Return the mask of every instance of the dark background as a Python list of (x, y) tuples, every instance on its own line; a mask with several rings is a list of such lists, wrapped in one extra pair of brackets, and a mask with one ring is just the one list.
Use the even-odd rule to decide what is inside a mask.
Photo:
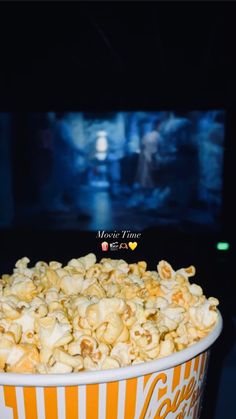
[[(89, 111), (148, 109), (195, 109), (222, 108), (227, 110), (227, 134), (225, 152), (224, 183), (224, 205), (222, 217), (222, 228), (219, 234), (206, 235), (173, 233), (170, 229), (154, 229), (145, 231), (137, 249), (132, 253), (116, 253), (116, 257), (125, 257), (128, 261), (143, 259), (148, 261), (150, 268), (154, 269), (158, 261), (163, 258), (169, 260), (175, 268), (194, 264), (197, 269), (196, 282), (203, 286), (206, 294), (218, 297), (224, 320), (224, 331), (212, 351), (209, 375), (202, 418), (214, 418), (216, 403), (222, 367), (235, 340), (233, 319), (236, 315), (234, 266), (235, 244), (234, 232), (235, 216), (234, 192), (235, 176), (236, 69), (235, 50), (236, 30), (235, 26), (236, 8), (233, 2), (182, 2), (129, 2), (114, 3), (108, 2), (68, 3), (46, 2), (0, 3), (0, 110), (18, 113), (19, 121), (24, 111), (76, 110)], [(32, 261), (57, 259), (63, 262), (91, 251), (102, 257), (95, 233), (11, 229), (0, 231), (0, 273), (10, 272), (17, 258), (27, 255)], [(12, 139), (12, 157), (13, 167), (17, 164), (17, 170), (26, 170), (27, 154), (26, 141), (23, 135), (20, 140)], [(217, 251), (215, 245), (218, 240), (227, 240), (230, 244), (230, 251), (225, 253)], [(225, 412), (224, 417), (231, 418), (232, 412)], [(227, 394), (223, 392), (218, 396), (227, 399)]]

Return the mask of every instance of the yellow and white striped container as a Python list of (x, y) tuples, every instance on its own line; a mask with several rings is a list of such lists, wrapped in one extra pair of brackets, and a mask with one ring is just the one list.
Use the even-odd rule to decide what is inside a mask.
[(47, 375), (0, 373), (0, 419), (166, 419), (198, 419), (200, 414), (201, 398), (203, 392), (210, 347), (220, 334), (222, 327), (222, 319), (219, 314), (219, 321), (209, 335), (197, 343), (186, 349), (167, 357), (158, 360), (122, 368), (102, 371)]

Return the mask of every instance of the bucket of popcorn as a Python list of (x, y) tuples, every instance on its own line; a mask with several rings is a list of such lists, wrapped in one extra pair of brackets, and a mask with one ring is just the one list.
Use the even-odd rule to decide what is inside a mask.
[(11, 275), (3, 275), (0, 281), (0, 419), (130, 419), (199, 418), (210, 349), (222, 330), (222, 319), (217, 307), (219, 303), (215, 297), (206, 298), (200, 286), (189, 281), (195, 274), (194, 267), (182, 268), (175, 271), (167, 261), (159, 261), (156, 271), (148, 270), (145, 261), (129, 264), (123, 260), (104, 258), (97, 262), (94, 253), (69, 261), (66, 266), (54, 261), (48, 263), (40, 261), (33, 267), (28, 267), (29, 259), (23, 258), (18, 261)]

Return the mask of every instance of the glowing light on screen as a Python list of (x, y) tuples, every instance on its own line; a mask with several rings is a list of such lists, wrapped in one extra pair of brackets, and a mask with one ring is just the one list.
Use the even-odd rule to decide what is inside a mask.
[(218, 242), (216, 246), (217, 250), (224, 251), (230, 250), (229, 249), (230, 246), (228, 242)]
[(98, 131), (97, 134), (96, 149), (97, 153), (96, 154), (97, 159), (100, 160), (105, 160), (105, 159), (107, 155), (108, 144), (107, 137), (107, 132), (105, 131)]

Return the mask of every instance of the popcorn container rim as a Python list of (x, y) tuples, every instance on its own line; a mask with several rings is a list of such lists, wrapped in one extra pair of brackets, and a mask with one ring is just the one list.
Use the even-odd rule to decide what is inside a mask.
[(61, 374), (30, 374), (8, 373), (0, 373), (0, 385), (31, 387), (52, 387), (73, 386), (104, 383), (118, 381), (146, 375), (152, 373), (167, 370), (183, 363), (195, 357), (209, 348), (214, 343), (221, 333), (223, 325), (223, 319), (218, 309), (218, 320), (214, 327), (209, 334), (196, 343), (187, 348), (173, 354), (153, 361), (145, 362), (129, 366), (104, 370)]

